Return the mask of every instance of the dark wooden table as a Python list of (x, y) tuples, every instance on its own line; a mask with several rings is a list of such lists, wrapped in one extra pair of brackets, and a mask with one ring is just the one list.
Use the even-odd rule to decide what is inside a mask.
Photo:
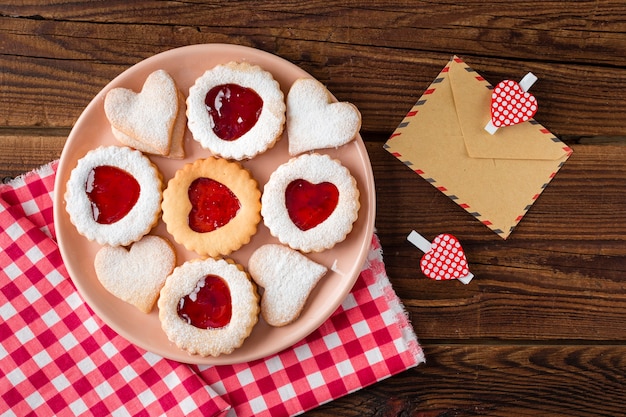
[[(427, 357), (427, 363), (307, 413), (311, 416), (454, 416), (623, 415), (626, 411), (626, 134), (626, 5), (619, 1), (383, 1), (356, 2), (286, 1), (180, 2), (130, 1), (53, 2), (15, 1), (0, 6), (0, 177), (13, 177), (59, 157), (70, 128), (93, 96), (124, 69), (154, 54), (188, 44), (224, 42), (240, 44), (271, 52), (295, 63), (326, 84), (339, 99), (354, 102), (363, 114), (362, 132), (373, 165), (378, 199), (376, 224), (391, 282), (405, 305)], [(385, 151), (383, 143), (452, 55), (457, 54), (493, 84), (505, 78), (519, 79), (530, 70), (540, 78), (531, 90), (541, 105), (536, 118), (575, 151), (506, 242)], [(427, 280), (418, 269), (418, 252), (405, 239), (412, 228), (429, 238), (446, 231), (460, 238), (476, 278), (468, 285)]]

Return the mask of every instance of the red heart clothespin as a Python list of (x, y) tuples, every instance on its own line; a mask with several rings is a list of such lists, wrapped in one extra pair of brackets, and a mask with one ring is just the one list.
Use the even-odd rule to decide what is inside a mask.
[(424, 254), (421, 259), (420, 264), (421, 270), (427, 277), (437, 280), (444, 280), (457, 279), (463, 283), (468, 284), (474, 276), (469, 270), (467, 259), (458, 239), (452, 235), (448, 234), (441, 234), (435, 237), (432, 243), (427, 240), (416, 232), (412, 231), (407, 238), (410, 242), (421, 250)]
[(538, 108), (536, 98), (531, 94), (527, 92), (537, 79), (534, 74), (529, 73), (518, 83), (511, 80), (505, 80), (496, 85), (492, 92), (490, 112), (491, 112), (491, 118), (489, 122), (485, 127), (486, 131), (493, 135), (500, 127), (510, 126), (524, 122), (532, 118), (536, 113)]

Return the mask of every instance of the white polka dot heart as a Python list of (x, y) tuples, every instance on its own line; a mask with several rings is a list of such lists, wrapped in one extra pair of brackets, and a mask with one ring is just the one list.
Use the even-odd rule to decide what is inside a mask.
[(496, 127), (509, 126), (525, 122), (533, 117), (536, 113), (538, 108), (536, 98), (531, 94), (523, 90), (519, 83), (511, 80), (505, 80), (496, 85), (492, 92), (491, 101), (491, 122)]
[(423, 273), (428, 277), (435, 280), (446, 280), (457, 279), (465, 284), (469, 283), (474, 276), (469, 270), (467, 259), (459, 241), (455, 236), (446, 233), (436, 236), (431, 243), (413, 230), (409, 235), (407, 239), (425, 253), (420, 260), (420, 266)]

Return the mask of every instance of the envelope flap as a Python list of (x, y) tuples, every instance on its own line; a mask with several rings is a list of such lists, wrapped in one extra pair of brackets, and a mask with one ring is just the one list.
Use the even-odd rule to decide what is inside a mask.
[[(493, 137), (483, 130), (490, 117), (489, 112), (491, 86), (484, 79), (455, 56), (442, 70), (406, 115), (385, 144), (385, 149), (416, 173), (505, 240), (552, 180), (573, 151), (556, 138), (546, 129), (534, 121), (511, 127), (501, 128)], [(519, 137), (515, 135), (516, 130), (528, 133)]]
[(471, 68), (456, 56), (449, 65), (448, 76), (450, 83), (456, 112), (468, 154), (472, 158), (556, 160), (570, 153), (569, 148), (544, 127), (532, 119), (523, 123), (498, 129), (493, 136), (483, 129), (490, 119), (491, 94), (493, 87)]

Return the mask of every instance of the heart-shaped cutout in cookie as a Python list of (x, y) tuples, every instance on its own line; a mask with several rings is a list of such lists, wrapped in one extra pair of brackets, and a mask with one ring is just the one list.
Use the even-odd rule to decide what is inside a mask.
[(230, 290), (222, 278), (216, 275), (209, 274), (203, 279), (199, 281), (194, 291), (182, 298), (178, 305), (178, 315), (189, 324), (200, 329), (218, 329), (226, 326), (230, 322), (232, 315), (232, 303)]
[(287, 96), (287, 128), (289, 144), (289, 154), (294, 155), (316, 149), (339, 147), (353, 140), (359, 132), (361, 125), (361, 115), (356, 106), (347, 102), (335, 102), (326, 87), (315, 79), (303, 78), (294, 82)]
[(191, 206), (188, 223), (190, 228), (194, 231), (200, 233), (204, 233), (213, 231), (225, 225), (236, 216), (241, 206), (240, 202), (236, 196), (228, 187), (221, 183), (210, 178), (201, 177), (194, 180), (189, 186), (188, 195)]
[(145, 143), (163, 155), (169, 155), (172, 134), (179, 111), (179, 95), (177, 87), (174, 81), (168, 73), (162, 70), (157, 70), (148, 76), (139, 94), (127, 88), (115, 88), (109, 91), (105, 97), (104, 106), (105, 113), (114, 129), (137, 140)]
[(457, 238), (449, 234), (440, 234), (432, 241), (430, 249), (422, 257), (420, 263), (422, 271), (427, 277), (437, 280), (447, 280), (464, 278), (470, 274), (466, 256)]
[(285, 191), (285, 203), (290, 218), (295, 225), (301, 230), (305, 231), (311, 229), (320, 224), (330, 216), (337, 206), (339, 199), (339, 192), (336, 186), (330, 182), (325, 182), (314, 184), (303, 179), (297, 179), (288, 184)]
[(237, 139), (249, 131), (257, 122), (263, 108), (263, 99), (252, 89), (235, 84), (224, 84), (216, 86), (209, 90), (205, 98), (205, 102), (207, 110), (212, 121), (212, 128), (214, 132), (221, 140), (232, 141)]
[(152, 309), (167, 278), (174, 268), (176, 261), (176, 256), (173, 248), (167, 240), (157, 236), (147, 235), (135, 243), (128, 249), (121, 247), (104, 246), (97, 253), (94, 260), (94, 265), (97, 277), (105, 289), (118, 298), (135, 306), (145, 313), (149, 313)]
[(493, 125), (497, 127), (509, 126), (525, 122), (533, 117), (536, 113), (538, 108), (536, 98), (531, 94), (523, 90), (519, 83), (511, 80), (506, 80), (497, 84), (492, 93), (491, 102), (491, 120)]
[(248, 263), (248, 270), (254, 281), (264, 289), (261, 301), (261, 312), (266, 322), (273, 326), (284, 326), (296, 320), (301, 313), (312, 290), (327, 271), (326, 267), (315, 262), (299, 252), (283, 245), (275, 244), (266, 244), (256, 249), (251, 256)]
[(112, 224), (118, 221), (127, 215), (137, 202), (140, 194), (140, 186), (136, 179), (129, 173), (115, 166), (103, 165), (94, 167), (90, 172), (85, 186), (85, 190), (91, 203), (93, 217), (96, 222), (100, 224)]

